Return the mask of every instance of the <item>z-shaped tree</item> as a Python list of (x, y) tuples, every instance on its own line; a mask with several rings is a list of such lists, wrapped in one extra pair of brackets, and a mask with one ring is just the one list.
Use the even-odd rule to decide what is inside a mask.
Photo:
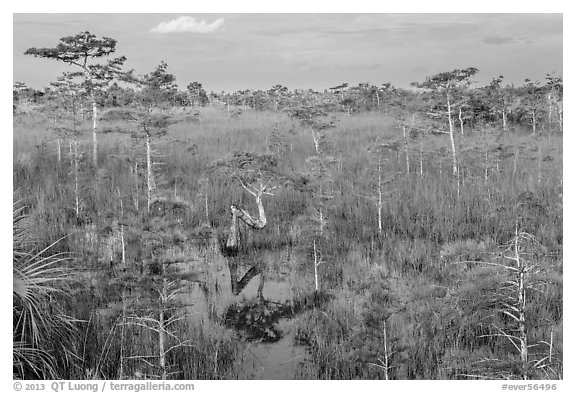
[(254, 197), (258, 208), (258, 217), (250, 215), (246, 210), (234, 205), (231, 206), (232, 222), (224, 251), (227, 253), (236, 254), (239, 246), (239, 235), (238, 218), (251, 228), (256, 229), (261, 229), (265, 227), (267, 223), (264, 207), (262, 201), (264, 195), (274, 195), (271, 191), (287, 183), (288, 179), (280, 173), (277, 167), (277, 159), (274, 155), (266, 154), (259, 154), (239, 152), (235, 152), (228, 157), (214, 162), (209, 169), (212, 171), (217, 171), (226, 177), (237, 179), (241, 186), (245, 190)]

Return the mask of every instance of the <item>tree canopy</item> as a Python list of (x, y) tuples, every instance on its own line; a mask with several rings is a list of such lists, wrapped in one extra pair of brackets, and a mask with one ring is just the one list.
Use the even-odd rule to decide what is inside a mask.
[(30, 48), (23, 54), (44, 58), (53, 59), (76, 65), (86, 69), (89, 58), (97, 58), (109, 55), (115, 51), (117, 41), (111, 38), (106, 37), (98, 38), (93, 34), (88, 31), (78, 33), (74, 36), (69, 36), (61, 38), (57, 46), (52, 48)]

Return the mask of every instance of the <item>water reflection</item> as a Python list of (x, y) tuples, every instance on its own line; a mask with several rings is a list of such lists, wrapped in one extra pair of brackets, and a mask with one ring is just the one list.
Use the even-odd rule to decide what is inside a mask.
[[(282, 291), (282, 287), (286, 286), (287, 282), (275, 281), (271, 282), (272, 292), (276, 298), (265, 296), (266, 273), (260, 266), (256, 265), (251, 266), (240, 280), (238, 280), (238, 265), (239, 261), (229, 258), (228, 263), (230, 273), (232, 293), (237, 296), (244, 290), (253, 278), (260, 276), (256, 297), (235, 302), (229, 305), (224, 316), (224, 324), (237, 330), (242, 333), (245, 339), (249, 341), (276, 342), (282, 337), (282, 331), (277, 325), (281, 319), (292, 318), (303, 311), (316, 306), (326, 300), (325, 296), (315, 294), (298, 298), (289, 295), (288, 291)], [(277, 299), (280, 294), (284, 295)]]
[(227, 258), (228, 267), (230, 274), (231, 286), (232, 294), (236, 296), (239, 295), (253, 278), (260, 274), (261, 278), (259, 287), (258, 292), (258, 297), (261, 298), (262, 296), (262, 289), (264, 285), (264, 276), (261, 268), (257, 265), (252, 265), (240, 280), (238, 280), (238, 268), (239, 262), (238, 258)]
[[(297, 317), (301, 312), (316, 306), (325, 301), (325, 297), (303, 292), (302, 279), (292, 261), (288, 260), (289, 253), (281, 252), (244, 255), (223, 255), (215, 246), (215, 251), (198, 256), (202, 263), (194, 266), (199, 283), (192, 285), (189, 293), (191, 306), (190, 312), (196, 322), (201, 323), (209, 330), (214, 324), (223, 325), (236, 331), (243, 348), (237, 359), (239, 377), (245, 378), (266, 379), (291, 379), (296, 377), (298, 364), (307, 356), (305, 347), (297, 344), (295, 338)], [(281, 258), (285, 269), (279, 272), (270, 266)]]
[[(238, 372), (243, 378), (268, 380), (275, 379), (283, 380), (296, 378), (299, 363), (305, 360), (307, 352), (305, 347), (295, 343), (296, 330), (295, 317), (306, 308), (308, 302), (295, 299), (290, 282), (286, 281), (268, 279), (265, 267), (257, 264), (250, 266), (241, 278), (238, 272), (242, 264), (238, 258), (227, 258), (230, 275), (232, 293), (236, 296), (236, 300), (228, 306), (223, 321), (225, 326), (235, 329), (246, 344), (238, 359), (239, 368)], [(258, 276), (259, 280), (254, 279)]]
[(256, 266), (251, 267), (240, 281), (236, 280), (237, 265), (232, 260), (229, 264), (231, 276), (231, 280), (232, 291), (234, 295), (239, 295), (246, 286), (256, 275), (260, 276), (256, 299), (233, 303), (228, 308), (224, 317), (224, 325), (234, 328), (243, 334), (245, 339), (251, 341), (274, 342), (278, 341), (282, 336), (281, 332), (275, 325), (281, 317), (287, 317), (286, 312), (289, 307), (289, 299), (284, 303), (266, 300), (263, 294), (264, 286), (266, 279), (264, 272)]

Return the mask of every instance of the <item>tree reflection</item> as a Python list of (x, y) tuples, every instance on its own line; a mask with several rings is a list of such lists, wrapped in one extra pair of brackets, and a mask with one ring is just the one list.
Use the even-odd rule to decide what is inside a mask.
[(282, 332), (277, 327), (278, 321), (283, 318), (291, 318), (305, 310), (319, 305), (328, 299), (327, 294), (316, 293), (297, 299), (288, 299), (283, 302), (270, 301), (264, 297), (264, 289), (266, 282), (265, 270), (257, 264), (251, 266), (239, 281), (238, 271), (239, 263), (238, 258), (228, 258), (228, 266), (230, 270), (231, 288), (234, 296), (238, 296), (246, 287), (250, 281), (259, 275), (260, 279), (256, 299), (242, 300), (231, 304), (227, 309), (224, 315), (224, 324), (239, 331), (247, 341), (256, 341), (272, 343), (282, 339)]

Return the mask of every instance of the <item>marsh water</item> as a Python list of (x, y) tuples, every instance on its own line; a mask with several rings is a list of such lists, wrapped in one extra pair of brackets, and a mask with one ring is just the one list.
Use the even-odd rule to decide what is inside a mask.
[(188, 312), (193, 323), (200, 324), (206, 329), (218, 323), (233, 331), (240, 343), (240, 351), (235, 362), (238, 366), (237, 373), (239, 379), (293, 379), (297, 377), (298, 365), (306, 359), (307, 351), (305, 346), (298, 344), (296, 336), (296, 323), (302, 312), (313, 307), (316, 302), (302, 289), (303, 273), (296, 270), (288, 252), (265, 252), (242, 256), (224, 257), (212, 241), (212, 246), (199, 252), (197, 262), (186, 267), (194, 277), (186, 292), (182, 293), (182, 302), (188, 304)]

